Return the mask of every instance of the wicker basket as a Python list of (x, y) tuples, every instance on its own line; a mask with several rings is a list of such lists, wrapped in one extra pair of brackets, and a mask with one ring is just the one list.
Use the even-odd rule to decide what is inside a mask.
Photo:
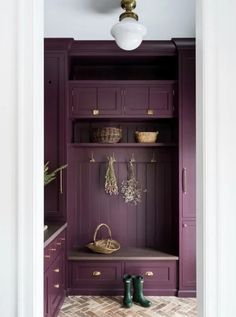
[(103, 127), (101, 128), (93, 128), (92, 133), (92, 142), (97, 143), (109, 143), (111, 144), (118, 143), (122, 137), (122, 129), (115, 127)]
[(139, 143), (155, 143), (158, 135), (159, 133), (158, 131), (154, 132), (141, 132), (137, 131), (135, 132), (136, 140)]
[[(111, 236), (111, 232), (110, 228), (107, 224), (101, 223), (103, 224), (98, 225), (95, 231), (94, 235), (93, 242), (88, 244), (87, 247), (94, 252), (98, 253), (109, 254), (119, 250), (120, 249), (120, 245), (117, 241), (113, 240)], [(99, 229), (104, 226), (108, 229), (109, 237), (110, 238), (106, 239), (96, 240), (97, 234)]]

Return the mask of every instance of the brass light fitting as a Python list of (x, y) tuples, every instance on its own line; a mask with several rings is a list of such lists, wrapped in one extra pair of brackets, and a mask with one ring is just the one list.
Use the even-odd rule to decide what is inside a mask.
[(126, 11), (120, 15), (119, 20), (121, 21), (125, 18), (132, 18), (138, 21), (138, 15), (134, 12), (133, 11), (136, 7), (136, 0), (122, 0), (121, 3), (121, 7)]

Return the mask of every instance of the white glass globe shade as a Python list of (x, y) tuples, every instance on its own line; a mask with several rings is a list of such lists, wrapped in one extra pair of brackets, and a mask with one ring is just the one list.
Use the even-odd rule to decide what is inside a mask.
[(133, 50), (137, 48), (141, 43), (143, 39), (144, 36), (146, 35), (147, 31), (146, 27), (132, 18), (124, 18), (122, 21), (114, 25), (111, 30), (111, 34), (114, 38), (117, 44), (121, 49), (126, 50)]

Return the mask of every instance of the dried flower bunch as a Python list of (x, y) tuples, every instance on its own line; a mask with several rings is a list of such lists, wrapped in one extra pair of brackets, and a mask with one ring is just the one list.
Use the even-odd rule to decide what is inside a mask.
[(50, 173), (49, 172), (49, 162), (47, 162), (44, 166), (44, 186), (48, 184), (53, 181), (56, 177), (56, 174), (60, 171), (64, 169), (68, 166), (67, 164), (60, 167), (56, 169)]
[[(128, 178), (127, 180), (122, 182), (121, 188), (121, 192), (126, 203), (132, 203), (135, 205), (137, 205), (139, 203), (141, 203), (142, 195), (142, 189), (139, 185), (138, 181), (136, 180), (135, 173), (134, 161), (135, 160), (131, 159), (128, 164)], [(145, 189), (144, 192), (146, 191)]]
[(108, 164), (105, 177), (105, 192), (110, 195), (118, 195), (118, 188), (117, 181), (114, 168), (114, 164), (115, 160), (114, 156), (108, 156)]

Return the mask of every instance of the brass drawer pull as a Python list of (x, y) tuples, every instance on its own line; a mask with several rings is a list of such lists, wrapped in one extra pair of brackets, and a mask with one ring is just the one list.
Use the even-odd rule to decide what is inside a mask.
[(60, 287), (60, 285), (59, 284), (55, 284), (54, 287), (55, 288), (59, 289)]
[(150, 271), (148, 271), (144, 274), (149, 277), (154, 276), (154, 273)]
[(49, 250), (55, 252), (56, 250), (56, 248), (52, 248)]
[(99, 110), (97, 109), (93, 109), (93, 114), (94, 116), (99, 115)]
[(101, 276), (101, 272), (99, 271), (95, 271), (91, 274), (95, 277), (97, 277)]
[(154, 115), (154, 111), (150, 109), (148, 109), (147, 112), (148, 115)]
[(61, 271), (59, 270), (61, 269), (58, 268), (54, 269), (55, 274), (56, 273), (59, 273)]
[(65, 241), (65, 238), (60, 238), (61, 241)]
[(56, 245), (61, 246), (61, 242), (57, 242)]
[(50, 255), (46, 255), (44, 256), (46, 259), (50, 259)]

